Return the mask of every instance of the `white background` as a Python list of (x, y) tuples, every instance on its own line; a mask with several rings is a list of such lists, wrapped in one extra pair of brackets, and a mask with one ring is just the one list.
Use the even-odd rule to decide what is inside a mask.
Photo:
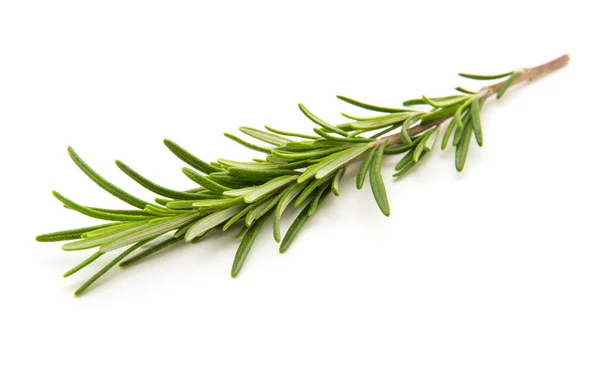
[[(0, 110), (2, 215), (0, 330), (1, 340), (0, 364), (103, 364), (310, 365), (314, 364), (407, 365), (600, 365), (600, 270), (598, 148), (598, 22), (591, 1), (548, 2), (416, 1), (401, 2), (121, 1), (2, 1), (0, 7)], [(483, 113), (485, 144), (480, 150), (473, 144), (464, 173), (456, 173), (451, 151), (433, 153), (421, 167), (399, 182), (390, 178), (397, 156), (385, 160), (384, 175), (392, 210), (390, 219), (380, 214), (368, 188), (356, 191), (353, 174), (347, 174), (340, 198), (331, 198), (309, 222), (287, 254), (280, 255), (268, 229), (261, 234), (239, 278), (232, 280), (228, 274), (237, 245), (232, 232), (193, 246), (179, 246), (127, 270), (115, 269), (78, 299), (71, 293), (106, 260), (65, 280), (60, 275), (90, 254), (86, 252), (61, 252), (59, 243), (36, 243), (33, 238), (40, 233), (94, 224), (93, 220), (63, 209), (50, 193), (53, 188), (82, 204), (121, 207), (121, 203), (94, 185), (71, 162), (65, 149), (70, 144), (102, 175), (148, 200), (154, 197), (126, 178), (112, 163), (117, 157), (163, 185), (183, 190), (191, 186), (180, 172), (181, 164), (162, 144), (162, 138), (169, 137), (207, 160), (225, 157), (241, 160), (257, 156), (221, 136), (243, 125), (309, 131), (312, 126), (295, 107), (300, 100), (326, 120), (341, 123), (340, 111), (361, 113), (333, 98), (338, 93), (379, 104), (396, 105), (409, 98), (450, 93), (457, 84), (476, 89), (481, 83), (459, 79), (455, 72), (492, 73), (541, 64), (568, 51), (572, 64), (552, 75), (509, 92), (502, 100), (487, 103)]]

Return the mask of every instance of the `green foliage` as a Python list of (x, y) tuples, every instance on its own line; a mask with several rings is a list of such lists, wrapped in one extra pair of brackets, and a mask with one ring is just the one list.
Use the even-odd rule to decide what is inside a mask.
[[(68, 241), (62, 247), (66, 251), (97, 248), (97, 252), (64, 274), (69, 276), (92, 264), (101, 256), (118, 249), (125, 249), (76, 291), (77, 296), (115, 265), (128, 266), (179, 243), (194, 243), (203, 239), (208, 232), (218, 227), (224, 231), (238, 223), (242, 223), (238, 237), (243, 236), (230, 271), (233, 278), (238, 275), (258, 235), (269, 219), (273, 217), (273, 234), (276, 242), (281, 242), (279, 250), (284, 253), (330, 193), (339, 196), (340, 183), (350, 163), (362, 161), (356, 177), (356, 187), (361, 190), (368, 173), (370, 186), (375, 200), (384, 215), (390, 216), (390, 207), (382, 175), (382, 163), (385, 155), (405, 154), (396, 165), (394, 177), (403, 176), (424, 159), (431, 151), (442, 129), (441, 124), (450, 120), (442, 138), (441, 147), (446, 149), (454, 132), (456, 170), (463, 171), (472, 135), (481, 147), (483, 140), (481, 110), (491, 87), (483, 88), (477, 93), (458, 86), (459, 94), (435, 97), (423, 97), (404, 101), (403, 106), (417, 106), (422, 110), (399, 107), (384, 107), (341, 96), (337, 98), (351, 105), (379, 115), (362, 117), (343, 113), (351, 122), (336, 125), (325, 122), (302, 105), (298, 105), (302, 113), (317, 125), (311, 134), (284, 131), (266, 126), (264, 130), (248, 127), (239, 127), (242, 133), (260, 144), (226, 133), (226, 137), (266, 156), (246, 162), (218, 158), (216, 162), (205, 162), (170, 140), (163, 140), (168, 149), (189, 166), (182, 170), (195, 186), (185, 190), (175, 190), (155, 183), (120, 161), (115, 161), (119, 169), (143, 187), (160, 196), (150, 203), (136, 197), (115, 186), (97, 173), (69, 147), (68, 152), (75, 164), (98, 186), (133, 207), (127, 210), (89, 207), (77, 203), (56, 192), (52, 193), (66, 208), (110, 223), (40, 235), (36, 239), (41, 242)], [(487, 80), (508, 77), (506, 81), (496, 86), (498, 99), (516, 82), (526, 69), (495, 75), (459, 74), (470, 79)], [(281, 220), (287, 209), (304, 205), (281, 241)], [(361, 135), (373, 133), (369, 138)]]

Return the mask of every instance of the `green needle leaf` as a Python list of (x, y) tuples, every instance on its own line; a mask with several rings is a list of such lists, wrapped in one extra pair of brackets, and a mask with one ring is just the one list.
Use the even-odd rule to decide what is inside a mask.
[(219, 172), (217, 173), (212, 173), (208, 175), (209, 179), (219, 184), (224, 185), (231, 188), (231, 190), (240, 188), (244, 188), (250, 185), (260, 184), (264, 183), (264, 180), (253, 179), (243, 178), (236, 176), (231, 175), (229, 172)]
[(166, 239), (159, 243), (128, 259), (120, 263), (119, 266), (124, 267), (128, 266), (137, 262), (149, 256), (169, 247), (175, 244), (183, 242), (182, 238), (176, 237), (171, 237)]
[(304, 189), (300, 195), (299, 195), (294, 204), (295, 207), (299, 207), (304, 201), (305, 199), (309, 197), (312, 192), (316, 189), (324, 185), (328, 185), (331, 181), (333, 178), (333, 174), (326, 179), (314, 180), (307, 185)]
[(252, 144), (252, 143), (246, 141), (236, 136), (229, 133), (224, 133), (224, 136), (250, 149), (269, 154), (270, 152), (271, 154), (271, 149)]
[(510, 71), (505, 73), (492, 75), (481, 75), (477, 74), (461, 73), (458, 74), (459, 76), (471, 79), (480, 80), (490, 80), (502, 78), (510, 75), (514, 72)]
[(385, 187), (381, 173), (382, 160), (383, 158), (383, 153), (387, 144), (387, 140), (384, 140), (377, 148), (373, 161), (369, 170), (369, 175), (371, 188), (376, 201), (380, 209), (385, 216), (390, 216), (390, 209)]
[(400, 170), (410, 162), (414, 162), (413, 158), (412, 157), (414, 153), (414, 148), (413, 151), (410, 152), (404, 155), (402, 159), (399, 161), (395, 167), (396, 172), (397, 171)]
[[(328, 140), (340, 142), (345, 143), (361, 143), (373, 141), (373, 139), (361, 137), (351, 137), (350, 133), (347, 137), (339, 137), (328, 134), (325, 132), (317, 128), (316, 128), (312, 130), (320, 136), (323, 137)], [(367, 131), (365, 130), (363, 131), (354, 131), (357, 132), (362, 132)]]
[(516, 79), (521, 75), (521, 71), (515, 71), (504, 83), (500, 88), (497, 93), (497, 99), (500, 99), (515, 80)]
[(318, 136), (315, 136), (303, 134), (292, 132), (288, 132), (276, 129), (268, 126), (264, 126), (265, 128), (266, 129), (274, 133), (281, 135), (287, 136), (298, 137), (308, 139), (318, 139)]
[(414, 112), (406, 112), (400, 113), (386, 115), (359, 121), (353, 122), (351, 124), (352, 128), (359, 130), (364, 130), (366, 131), (378, 129), (390, 126), (398, 123), (404, 121), (415, 114)]
[(420, 114), (417, 114), (409, 118), (403, 123), (400, 138), (403, 143), (409, 146), (412, 145), (412, 140), (409, 134), (409, 130), (412, 126), (418, 122), (421, 116)]
[(439, 134), (440, 129), (441, 128), (437, 127), (432, 129), (430, 134), (423, 140), (424, 142), (424, 149), (426, 152), (430, 152), (432, 150), (433, 146), (435, 143)]
[(105, 236), (117, 233), (129, 228), (135, 227), (139, 226), (139, 222), (125, 222), (123, 223), (109, 226), (109, 227), (100, 228), (96, 230), (87, 232), (82, 234), (81, 238), (85, 239)]
[[(320, 179), (328, 175), (332, 172), (338, 169), (356, 158), (366, 151), (370, 148), (370, 144), (360, 144), (347, 150), (342, 154), (334, 159), (329, 160), (325, 162), (320, 169), (316, 172), (315, 177), (316, 179)], [(301, 182), (300, 177), (297, 181)]]
[(455, 104), (450, 106), (436, 109), (423, 116), (421, 119), (421, 124), (425, 124), (439, 119), (453, 115), (461, 106), (460, 104)]
[(327, 192), (331, 191), (331, 187), (328, 185), (322, 185), (317, 191), (313, 199), (308, 206), (309, 208), (307, 212), (307, 216), (309, 217), (316, 212), (317, 209), (319, 205), (321, 196), (323, 195), (325, 191), (330, 190)]
[(239, 239), (247, 232), (248, 228), (248, 227), (244, 225), (244, 226), (241, 227), (240, 231), (236, 234), (235, 239)]
[(386, 129), (384, 129), (377, 133), (369, 137), (369, 139), (374, 140), (380, 137), (385, 135), (390, 132), (400, 127), (404, 124), (408, 122), (408, 120), (401, 123), (398, 123), (390, 126)]
[(249, 127), (240, 127), (239, 129), (241, 132), (264, 142), (266, 142), (276, 146), (282, 146), (290, 142), (294, 141), (271, 133), (270, 133), (253, 128)]
[(232, 266), (231, 275), (234, 279), (238, 275), (251, 249), (254, 242), (260, 231), (268, 219), (269, 219), (270, 215), (264, 215), (255, 222), (252, 226), (247, 229), (241, 242), (236, 253), (234, 261)]
[(100, 229), (105, 228), (112, 227), (119, 224), (115, 223), (86, 227), (74, 229), (55, 232), (40, 235), (35, 238), (37, 242), (52, 242), (69, 240), (80, 239), (83, 234)]
[(278, 157), (291, 160), (301, 160), (318, 158), (326, 156), (329, 156), (334, 153), (345, 149), (345, 147), (320, 148), (307, 151), (303, 152), (290, 152), (279, 150), (273, 150), (272, 154)]
[(95, 261), (105, 253), (97, 252), (96, 252), (79, 264), (68, 271), (63, 275), (64, 278), (68, 277), (73, 274), (84, 268)]
[[(424, 152), (431, 151), (431, 147), (435, 141), (439, 132), (439, 127), (435, 127), (427, 132), (424, 137), (417, 145), (413, 151), (412, 157), (415, 163), (417, 163), (421, 157)], [(428, 148), (428, 144), (431, 146)]]
[(274, 164), (270, 162), (266, 161), (257, 161), (259, 159), (254, 159), (255, 161), (251, 162), (242, 162), (234, 161), (226, 159), (219, 158), (217, 159), (219, 164), (227, 168), (234, 167), (245, 169), (256, 169), (260, 170), (267, 169), (276, 169), (281, 168), (279, 164)]
[(167, 148), (175, 155), (181, 160), (196, 169), (203, 173), (208, 174), (215, 172), (224, 171), (221, 169), (205, 162), (195, 156), (174, 142), (165, 138), (163, 141)]
[[(462, 128), (456, 128), (453, 140), (453, 145), (456, 146), (459, 144), (464, 132), (464, 127)], [(463, 126), (469, 123), (470, 123), (471, 115), (472, 114), (468, 113), (464, 116), (463, 122)]]
[[(301, 212), (294, 221), (284, 237), (279, 249), (280, 253), (284, 253), (289, 248), (293, 241), (297, 236), (299, 232), (306, 223), (309, 218), (308, 213), (310, 209), (310, 205), (307, 205)], [(321, 205), (328, 196), (329, 191), (325, 191), (327, 192), (319, 198), (318, 205)]]
[(130, 247), (118, 256), (112, 261), (93, 276), (87, 281), (78, 289), (75, 291), (74, 295), (77, 296), (81, 295), (84, 291), (96, 281), (103, 275), (129, 255), (143, 245), (152, 240), (153, 239), (142, 241)]
[(97, 247), (107, 243), (109, 243), (126, 236), (132, 234), (145, 228), (149, 226), (149, 222), (146, 221), (142, 222), (136, 222), (137, 225), (128, 228), (117, 232), (108, 233), (103, 236), (95, 236), (91, 238), (86, 238), (72, 242), (67, 243), (63, 244), (62, 249), (66, 251), (82, 250)]
[(462, 116), (466, 108), (470, 108), (468, 107), (471, 106), (473, 99), (477, 99), (475, 98), (468, 98), (465, 103), (461, 104), (459, 108), (455, 111), (454, 118), (458, 127), (458, 128), (462, 129), (464, 124), (463, 125), (463, 121)]
[(242, 197), (238, 197), (234, 198), (222, 199), (196, 201), (192, 203), (192, 207), (198, 208), (200, 210), (216, 210), (223, 209), (235, 206), (244, 202)]
[(457, 122), (455, 118), (453, 118), (447, 127), (446, 131), (445, 131), (442, 139), (441, 148), (443, 150), (445, 150), (449, 141), (451, 135), (453, 131), (457, 124)]
[(465, 88), (458, 86), (460, 87), (456, 87), (455, 90), (456, 90), (463, 93), (468, 94), (476, 94), (476, 92), (469, 90)]
[(178, 228), (199, 217), (201, 213), (193, 213), (177, 216), (173, 218), (162, 219), (162, 221), (152, 224), (150, 224), (146, 227), (129, 235), (120, 238), (110, 243), (104, 244), (98, 249), (102, 252), (107, 252), (132, 244), (136, 242), (161, 235)]
[(232, 207), (213, 213), (201, 219), (186, 232), (185, 239), (188, 243), (200, 235), (226, 221), (233, 216), (243, 209), (243, 205), (240, 205)]
[(223, 196), (228, 197), (234, 198), (235, 197), (242, 197), (248, 194), (253, 191), (258, 187), (255, 186), (250, 186), (252, 187), (247, 187), (223, 192)]
[(148, 216), (144, 216), (116, 214), (108, 213), (94, 210), (76, 203), (63, 196), (59, 193), (55, 191), (51, 192), (58, 200), (71, 209), (79, 212), (85, 215), (95, 218), (103, 220), (114, 221), (140, 221), (147, 220), (150, 218)]
[(470, 112), (471, 116), (471, 119), (476, 140), (479, 146), (483, 146), (483, 140), (482, 127), (480, 117), (480, 102), (479, 98), (475, 98), (473, 101)]
[(225, 231), (230, 227), (238, 220), (242, 217), (246, 215), (247, 213), (266, 200), (266, 199), (261, 200), (263, 201), (258, 201), (254, 203), (248, 205), (243, 209), (229, 219), (223, 226), (222, 230)]
[(304, 115), (312, 121), (329, 131), (337, 133), (343, 136), (347, 136), (348, 134), (347, 132), (340, 128), (336, 126), (331, 125), (324, 121), (319, 118), (311, 112), (301, 103), (297, 105)]
[(88, 166), (76, 153), (72, 147), (68, 147), (68, 151), (70, 156), (76, 165), (95, 183), (100, 187), (112, 195), (129, 204), (135, 207), (142, 209), (151, 204), (128, 193), (114, 185), (105, 179)]
[(411, 111), (410, 109), (402, 108), (397, 108), (383, 107), (365, 103), (343, 96), (337, 94), (337, 98), (345, 102), (350, 104), (364, 109), (369, 110), (380, 112), (390, 113), (401, 112)]
[(167, 197), (177, 199), (191, 199), (198, 198), (199, 194), (178, 191), (167, 188), (154, 183), (141, 175), (131, 168), (122, 162), (116, 159), (116, 165), (126, 174), (135, 181), (141, 185), (145, 188), (157, 194)]
[(281, 198), (278, 203), (275, 210), (274, 217), (274, 238), (278, 244), (281, 240), (280, 229), (280, 220), (283, 213), (289, 204), (293, 201), (296, 196), (302, 192), (304, 188), (308, 185), (308, 181), (304, 183), (292, 185), (286, 189), (283, 193)]
[(391, 147), (387, 147), (384, 152), (384, 155), (394, 155), (398, 154), (403, 153), (410, 150), (416, 145), (421, 142), (422, 139), (424, 138), (425, 134), (422, 134), (413, 139), (413, 143), (412, 145), (402, 144), (397, 145), (399, 146)]
[(294, 181), (298, 178), (297, 174), (292, 176), (284, 176), (276, 178), (256, 188), (248, 194), (244, 196), (244, 201), (247, 203), (252, 203), (261, 199), (269, 195), (275, 191), (288, 184)]
[(456, 150), (455, 164), (457, 171), (461, 172), (464, 168), (467, 157), (471, 136), (473, 132), (473, 128), (472, 123), (467, 123), (464, 128), (461, 139)]
[(243, 178), (262, 180), (269, 180), (284, 175), (289, 175), (300, 174), (294, 170), (286, 169), (261, 169), (263, 170), (255, 169), (250, 169), (235, 167), (228, 168), (229, 173), (235, 176)]
[(271, 210), (275, 205), (277, 205), (283, 193), (284, 192), (264, 200), (251, 210), (246, 216), (245, 225), (249, 227), (253, 224), (253, 222), (261, 217)]
[[(146, 216), (150, 218), (156, 216), (153, 214), (151, 214), (145, 211), (139, 210), (129, 210), (111, 209), (101, 208), (95, 207), (85, 206), (86, 208), (101, 212), (114, 214), (134, 216)], [(66, 208), (71, 209), (71, 208), (65, 205), (63, 206)], [(148, 206), (147, 206), (143, 209), (145, 210)], [(156, 206), (151, 206), (156, 208), (158, 207)]]
[(423, 95), (423, 100), (428, 104), (436, 108), (443, 108), (451, 106), (462, 102), (469, 98), (469, 97), (462, 95), (457, 95), (449, 96), (441, 98), (429, 98)]
[[(407, 173), (409, 171), (417, 164), (412, 158), (411, 152), (405, 156), (405, 158), (408, 157), (408, 159), (402, 159), (396, 167), (397, 172), (393, 175), (394, 178), (398, 178), (403, 175)], [(425, 152), (421, 155), (421, 159), (418, 161), (421, 161), (426, 154), (428, 154), (429, 153)]]
[(363, 161), (358, 171), (356, 179), (356, 186), (359, 191), (363, 187), (365, 179), (373, 158), (377, 150), (376, 148), (372, 148), (366, 156)]
[(217, 194), (222, 194), (223, 192), (231, 190), (232, 188), (217, 183), (208, 177), (201, 174), (186, 167), (185, 166), (182, 170), (185, 175), (190, 179), (208, 190)]
[(331, 189), (335, 196), (339, 196), (340, 195), (339, 190), (339, 184), (345, 173), (346, 169), (344, 166), (343, 168), (338, 170), (332, 182)]

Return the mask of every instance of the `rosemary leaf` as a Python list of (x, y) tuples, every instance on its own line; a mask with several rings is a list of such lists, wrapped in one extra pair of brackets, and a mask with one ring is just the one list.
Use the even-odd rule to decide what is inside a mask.
[(358, 171), (356, 179), (356, 186), (358, 190), (362, 189), (368, 171), (372, 161), (374, 155), (377, 150), (376, 148), (372, 148), (363, 160), (363, 161)]
[(116, 159), (116, 165), (126, 174), (135, 181), (145, 188), (155, 193), (169, 198), (178, 199), (191, 199), (198, 198), (198, 194), (178, 191), (163, 187), (149, 180), (128, 166), (124, 163)]
[(264, 200), (255, 207), (247, 213), (245, 221), (245, 225), (249, 227), (254, 223), (254, 221), (258, 219), (264, 215), (272, 209), (278, 202), (283, 192), (279, 194), (268, 198)]
[(107, 252), (135, 243), (135, 242), (164, 234), (177, 228), (200, 216), (200, 213), (193, 213), (177, 216), (155, 224), (151, 224), (147, 227), (133, 233), (125, 237), (120, 238), (110, 243), (104, 244), (98, 249), (102, 252)]
[(301, 103), (299, 103), (298, 106), (299, 108), (305, 116), (314, 122), (322, 127), (326, 130), (337, 133), (343, 136), (347, 136), (348, 134), (347, 132), (340, 128), (336, 126), (333, 126), (322, 120), (315, 115), (311, 112)]
[(337, 98), (345, 102), (364, 109), (369, 110), (381, 112), (391, 113), (402, 112), (413, 111), (405, 108), (397, 108), (383, 107), (365, 103), (343, 96), (337, 94)]
[(274, 214), (274, 238), (278, 244), (281, 240), (280, 229), (280, 220), (283, 213), (289, 204), (294, 200), (297, 195), (299, 195), (308, 184), (308, 181), (303, 183), (297, 183), (292, 185), (285, 190), (282, 195), (276, 207)]
[(273, 128), (268, 126), (264, 126), (265, 128), (266, 129), (272, 132), (280, 135), (287, 136), (298, 137), (308, 139), (318, 139), (318, 136), (315, 136), (298, 133), (292, 132), (288, 132), (276, 129)]
[(327, 185), (322, 185), (315, 193), (313, 200), (309, 203), (308, 207), (307, 216), (309, 217), (316, 212), (317, 207), (318, 208), (320, 201), (321, 196), (328, 190), (331, 191), (331, 186)]
[(496, 95), (497, 95), (497, 99), (500, 99), (515, 80), (517, 78), (521, 75), (521, 71), (515, 71), (501, 86), (498, 91)]
[(87, 238), (63, 244), (62, 249), (66, 251), (82, 250), (97, 247), (102, 245), (127, 236), (143, 229), (144, 228), (149, 226), (149, 222), (137, 222), (136, 225), (127, 229), (119, 231), (115, 233), (108, 234), (103, 236), (99, 236), (91, 238)]
[(339, 184), (345, 173), (346, 169), (344, 166), (343, 168), (339, 169), (334, 177), (334, 178), (331, 185), (331, 189), (333, 193), (336, 197), (340, 195), (339, 190)]
[(503, 74), (487, 75), (472, 74), (466, 73), (460, 73), (458, 74), (459, 76), (471, 79), (480, 80), (490, 80), (502, 78), (510, 75), (514, 72), (510, 71), (512, 72), (501, 73)]
[(403, 123), (400, 138), (401, 141), (408, 146), (412, 145), (412, 140), (409, 134), (409, 130), (412, 126), (418, 122), (421, 117), (421, 114), (415, 114), (409, 118)]
[(124, 267), (128, 266), (137, 262), (149, 256), (169, 247), (175, 244), (179, 243), (183, 241), (180, 237), (171, 237), (166, 239), (155, 245), (154, 245), (138, 254), (120, 263), (119, 266)]
[(79, 288), (75, 291), (74, 295), (78, 296), (86, 290), (90, 286), (113, 267), (120, 262), (130, 254), (137, 249), (148, 242), (153, 239), (142, 241), (134, 245), (133, 245), (118, 256), (93, 276), (87, 281)]
[(456, 151), (456, 155), (455, 164), (457, 171), (461, 172), (464, 168), (468, 152), (470, 142), (473, 131), (473, 127), (471, 121), (465, 125), (462, 137), (457, 147)]
[(94, 210), (84, 206), (78, 204), (70, 200), (59, 193), (55, 191), (51, 192), (58, 200), (71, 209), (79, 212), (87, 216), (103, 220), (114, 221), (140, 221), (147, 220), (149, 216), (128, 215), (108, 213)]
[(441, 148), (443, 150), (445, 150), (449, 141), (451, 135), (453, 131), (457, 124), (456, 118), (453, 118), (450, 122), (445, 131), (442, 139)]
[(477, 142), (479, 146), (483, 146), (483, 140), (482, 127), (480, 117), (480, 98), (474, 98), (471, 107), (470, 111), (474, 134)]
[(206, 176), (201, 175), (201, 174), (186, 167), (182, 168), (182, 170), (185, 175), (190, 179), (208, 190), (217, 194), (221, 194), (225, 191), (231, 190), (231, 188), (218, 183)]
[[(306, 223), (309, 218), (308, 213), (310, 209), (310, 205), (307, 205), (301, 212), (294, 221), (284, 237), (279, 249), (280, 253), (283, 253), (288, 250), (291, 245), (293, 241), (297, 236), (299, 232)], [(320, 206), (328, 196), (329, 191), (325, 191), (327, 192), (321, 196), (318, 201), (318, 205)]]
[(70, 240), (77, 239), (81, 239), (82, 235), (88, 232), (104, 228), (111, 227), (119, 224), (117, 223), (111, 223), (107, 224), (80, 228), (60, 231), (44, 234), (40, 235), (35, 238), (37, 242), (52, 242)]
[(333, 178), (333, 174), (326, 179), (314, 180), (307, 185), (302, 192), (298, 197), (294, 203), (294, 207), (299, 207), (304, 201), (307, 198), (311, 195), (314, 190), (324, 185), (328, 185), (331, 181)]
[(245, 233), (236, 253), (234, 261), (232, 266), (231, 275), (234, 279), (238, 275), (251, 249), (254, 242), (260, 231), (270, 216), (271, 215), (264, 215), (254, 223), (254, 225), (250, 226)]
[(268, 182), (263, 185), (256, 188), (248, 194), (244, 196), (244, 201), (247, 203), (251, 203), (256, 201), (268, 195), (295, 180), (299, 177), (294, 175), (292, 176), (282, 176), (274, 179)]
[(294, 141), (274, 134), (249, 127), (240, 127), (239, 130), (244, 133), (261, 141), (269, 143), (276, 146), (280, 146), (284, 145), (289, 142), (293, 142)]
[(376, 201), (380, 209), (385, 216), (390, 216), (390, 208), (385, 187), (381, 173), (381, 169), (383, 156), (383, 153), (387, 144), (387, 140), (383, 140), (385, 141), (377, 147), (376, 152), (369, 170), (369, 176), (371, 188)]
[(284, 175), (289, 175), (300, 174), (294, 170), (286, 169), (270, 169), (272, 168), (264, 169), (251, 169), (236, 167), (231, 167), (227, 169), (231, 175), (238, 177), (250, 179), (269, 180)]
[(440, 98), (429, 98), (423, 95), (423, 100), (428, 104), (436, 108), (443, 108), (451, 106), (465, 101), (469, 97), (462, 95), (458, 95), (446, 97), (442, 99)]
[(243, 205), (240, 205), (232, 207), (219, 211), (218, 211), (205, 217), (200, 220), (187, 231), (185, 235), (185, 240), (189, 242), (200, 235), (226, 221), (237, 213), (243, 209)]
[(63, 275), (64, 278), (68, 277), (73, 274), (84, 268), (95, 261), (96, 260), (104, 254), (104, 253), (100, 252), (96, 252), (89, 257), (76, 266), (71, 269), (65, 273)]
[(260, 152), (267, 153), (267, 154), (271, 152), (271, 149), (264, 147), (258, 146), (244, 140), (234, 135), (228, 133), (224, 133), (224, 136), (246, 147)]
[[(344, 154), (338, 156), (334, 159), (331, 159), (323, 163), (319, 170), (315, 174), (315, 178), (320, 179), (328, 175), (339, 168), (348, 163), (359, 156), (370, 148), (370, 144), (357, 144), (356, 146), (346, 150)], [(301, 182), (300, 177), (297, 181)]]
[(105, 179), (88, 166), (76, 153), (72, 147), (68, 147), (68, 151), (70, 156), (76, 165), (95, 183), (100, 187), (109, 193), (123, 201), (135, 207), (142, 209), (147, 205), (151, 204), (134, 196), (117, 187)]
[(205, 162), (192, 154), (174, 142), (164, 138), (163, 142), (169, 150), (181, 160), (189, 165), (194, 168), (206, 174), (222, 171), (223, 170)]

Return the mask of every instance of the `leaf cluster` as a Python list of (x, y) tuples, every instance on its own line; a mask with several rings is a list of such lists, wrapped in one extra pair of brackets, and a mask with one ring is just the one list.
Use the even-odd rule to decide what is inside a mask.
[[(152, 202), (147, 202), (119, 188), (98, 174), (70, 146), (68, 152), (74, 163), (98, 186), (133, 207), (127, 210), (98, 208), (79, 204), (57, 192), (52, 193), (67, 208), (96, 219), (105, 220), (106, 224), (56, 232), (37, 236), (38, 241), (68, 241), (61, 247), (67, 251), (96, 249), (91, 256), (64, 274), (69, 277), (106, 254), (118, 250), (123, 251), (77, 290), (77, 296), (115, 265), (128, 266), (170, 247), (184, 243), (195, 243), (212, 231), (225, 231), (237, 226), (241, 240), (230, 271), (233, 278), (239, 274), (259, 233), (272, 218), (272, 234), (282, 253), (288, 249), (302, 228), (331, 194), (340, 196), (340, 183), (350, 162), (362, 161), (356, 177), (357, 189), (363, 188), (367, 177), (376, 203), (384, 215), (390, 216), (390, 208), (381, 170), (384, 156), (404, 154), (395, 167), (394, 178), (404, 175), (420, 162), (432, 150), (441, 132), (442, 121), (451, 120), (442, 137), (441, 147), (445, 150), (452, 136), (452, 144), (456, 149), (456, 169), (463, 171), (472, 135), (480, 146), (484, 143), (480, 115), (487, 96), (458, 87), (459, 94), (437, 97), (423, 97), (405, 101), (401, 107), (387, 107), (366, 103), (340, 95), (339, 100), (375, 114), (370, 116), (357, 116), (341, 113), (348, 120), (341, 124), (328, 123), (299, 103), (299, 109), (315, 125), (310, 133), (287, 132), (267, 126), (263, 130), (244, 126), (239, 129), (244, 137), (226, 133), (226, 137), (265, 156), (244, 162), (222, 158), (212, 162), (203, 161), (171, 140), (163, 140), (166, 147), (187, 165), (181, 170), (193, 186), (186, 190), (175, 190), (156, 183), (118, 159), (115, 164), (121, 171), (143, 187), (159, 196)], [(471, 79), (487, 79), (509, 77), (498, 93), (499, 98), (518, 76), (518, 71), (492, 76), (460, 74)], [(301, 208), (282, 239), (281, 220), (286, 210)]]

